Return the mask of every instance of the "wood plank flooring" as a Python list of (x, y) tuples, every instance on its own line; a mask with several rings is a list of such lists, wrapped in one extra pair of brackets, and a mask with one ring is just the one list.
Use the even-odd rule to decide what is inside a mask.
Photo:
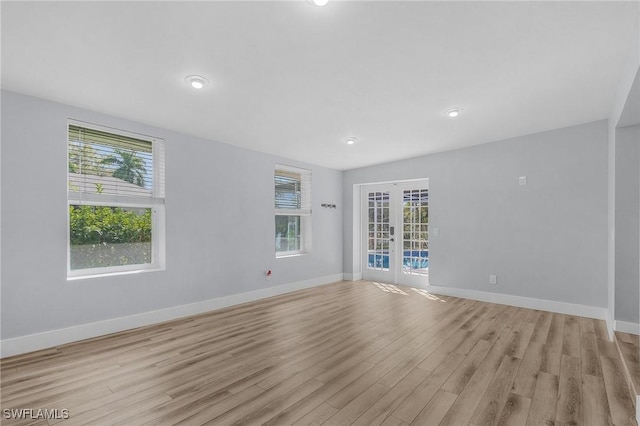
[(330, 284), (200, 315), (0, 360), (2, 418), (10, 409), (68, 409), (68, 419), (2, 419), (2, 425), (265, 425), (519, 425), (635, 425), (635, 411), (615, 344), (609, 341), (603, 321), (430, 294), (423, 290), (360, 281)]
[(630, 391), (634, 398), (640, 395), (640, 336), (616, 331), (615, 333), (618, 352), (623, 363), (625, 373), (625, 377), (630, 387)]

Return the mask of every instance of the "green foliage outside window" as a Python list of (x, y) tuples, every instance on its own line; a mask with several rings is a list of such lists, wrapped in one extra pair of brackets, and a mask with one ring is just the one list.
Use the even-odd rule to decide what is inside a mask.
[(69, 206), (70, 221), (71, 257), (71, 270), (79, 269), (151, 263), (151, 247), (152, 221), (150, 208), (126, 208), (102, 206), (73, 205)]

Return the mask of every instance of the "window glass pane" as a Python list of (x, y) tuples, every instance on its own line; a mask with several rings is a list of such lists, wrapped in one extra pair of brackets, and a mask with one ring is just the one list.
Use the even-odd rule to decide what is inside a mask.
[(300, 240), (301, 224), (301, 216), (293, 216), (275, 215), (275, 239), (276, 253), (283, 252), (296, 252), (301, 250)]
[(69, 129), (68, 152), (68, 169), (69, 191), (74, 192), (124, 196), (153, 197), (153, 147), (152, 142), (93, 129), (70, 125)]
[(277, 170), (275, 174), (275, 209), (301, 209), (301, 175), (298, 173), (286, 172)]
[(152, 214), (151, 208), (130, 208), (105, 206), (69, 205), (70, 229), (70, 270), (142, 264), (148, 264), (152, 262)]

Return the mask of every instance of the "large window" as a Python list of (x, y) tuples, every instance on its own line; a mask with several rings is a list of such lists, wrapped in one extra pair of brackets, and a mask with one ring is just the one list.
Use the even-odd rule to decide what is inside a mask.
[(144, 270), (161, 269), (164, 265), (164, 145), (162, 140), (82, 123), (70, 121), (68, 127), (68, 224), (69, 228), (68, 251), (68, 277), (76, 277)]
[(309, 252), (311, 247), (311, 171), (282, 165), (276, 165), (275, 170), (275, 239), (276, 257), (294, 255)]

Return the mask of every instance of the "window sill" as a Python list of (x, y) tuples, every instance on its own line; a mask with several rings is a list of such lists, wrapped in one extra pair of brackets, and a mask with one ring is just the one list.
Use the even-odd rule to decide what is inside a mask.
[(88, 279), (108, 277), (124, 275), (128, 275), (152, 272), (164, 271), (166, 268), (151, 268), (147, 269), (140, 269), (124, 271), (119, 271), (100, 273), (94, 273), (82, 275), (72, 276), (67, 276), (67, 281), (72, 281)]
[(289, 254), (279, 254), (281, 255), (276, 254), (276, 259), (288, 258), (299, 257), (309, 255), (309, 253), (291, 253)]

